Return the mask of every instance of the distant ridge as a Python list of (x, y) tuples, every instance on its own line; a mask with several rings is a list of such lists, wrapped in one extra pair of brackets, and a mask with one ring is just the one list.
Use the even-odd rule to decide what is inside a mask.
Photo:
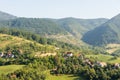
[(85, 34), (83, 33), (87, 33), (86, 32), (95, 28), (99, 26), (109, 20), (104, 18), (90, 19), (85, 19), (73, 18), (71, 17), (69, 18), (58, 19), (57, 21), (61, 26), (63, 28), (67, 31), (74, 35), (75, 36), (79, 38), (81, 38), (79, 37)]
[(8, 20), (17, 18), (17, 17), (7, 13), (0, 11), (0, 21), (4, 20)]
[(0, 19), (3, 20), (5, 20), (0, 23), (0, 27), (7, 27), (12, 28), (10, 27), (15, 28), (17, 28), (26, 30), (39, 34), (52, 35), (61, 34), (65, 34), (69, 33), (71, 34), (80, 40), (84, 33), (86, 33), (88, 31), (93, 29), (106, 22), (107, 21), (109, 20), (104, 18), (90, 19), (82, 19), (70, 17), (66, 18), (59, 19), (43, 18), (23, 18), (25, 17), (21, 18), (21, 17), (18, 18), (14, 16), (7, 13), (1, 12), (0, 13), (1, 13), (1, 17)]
[(65, 43), (68, 39), (71, 43), (72, 40), (73, 43), (80, 42), (78, 41), (82, 42), (81, 39), (84, 34), (89, 31), (92, 30), (97, 27), (104, 23), (105, 23), (109, 20), (105, 18), (89, 19), (85, 19), (75, 18), (71, 17), (58, 19), (44, 18), (30, 18), (20, 17), (16, 17), (7, 13), (1, 12), (0, 13), (0, 28), (4, 27), (11, 28), (16, 28), (22, 30), (28, 31), (33, 33), (38, 34), (45, 37), (49, 38), (53, 38), (58, 39), (61, 41), (65, 41)]

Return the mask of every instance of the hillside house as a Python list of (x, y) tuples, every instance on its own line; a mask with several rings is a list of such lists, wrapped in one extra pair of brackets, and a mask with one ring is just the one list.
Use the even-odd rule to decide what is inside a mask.
[(14, 58), (15, 56), (11, 53), (12, 54), (8, 54), (7, 53), (6, 58)]
[(67, 52), (66, 55), (68, 57), (72, 57), (73, 55), (73, 53), (71, 52)]
[(114, 68), (120, 68), (120, 64), (119, 63), (115, 63), (114, 66)]
[(107, 63), (103, 62), (97, 62), (97, 65), (101, 67), (106, 67), (107, 65)]
[(4, 53), (2, 51), (0, 54), (0, 57), (3, 57), (4, 55)]
[(10, 52), (6, 53), (8, 54), (1, 52), (0, 55), (1, 58), (14, 58), (16, 56)]
[(83, 62), (91, 66), (92, 68), (94, 66), (93, 62), (91, 62), (87, 57)]

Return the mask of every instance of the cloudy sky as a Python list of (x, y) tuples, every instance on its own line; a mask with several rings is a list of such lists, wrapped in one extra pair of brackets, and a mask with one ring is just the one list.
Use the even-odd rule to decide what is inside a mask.
[(120, 13), (120, 0), (0, 0), (0, 11), (6, 12), (14, 15), (20, 17), (29, 17), (46, 18), (57, 18), (70, 17), (83, 18), (87, 19), (85, 18), (110, 18)]

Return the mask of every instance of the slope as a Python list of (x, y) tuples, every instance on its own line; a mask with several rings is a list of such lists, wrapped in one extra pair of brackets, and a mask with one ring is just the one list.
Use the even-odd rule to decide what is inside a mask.
[(84, 45), (85, 44), (81, 41), (81, 37), (84, 36), (82, 35), (88, 31), (93, 29), (106, 22), (108, 19), (101, 18), (95, 19), (86, 19), (70, 18), (57, 19), (41, 18), (17, 18), (15, 19), (9, 20), (5, 19), (5, 21), (1, 21), (0, 23), (0, 27), (17, 28), (17, 29), (26, 30), (26, 31), (41, 35), (42, 36), (49, 38), (57, 39), (57, 40), (77, 45), (82, 45), (80, 44)]
[(13, 36), (5, 34), (0, 34), (0, 52), (5, 52), (5, 53), (10, 51), (15, 54), (20, 54), (29, 53), (29, 54), (33, 53), (35, 55), (39, 52), (40, 53), (44, 52), (49, 53), (47, 52), (51, 53), (49, 52), (55, 52), (55, 47), (53, 46), (47, 45), (43, 45), (38, 43), (34, 41), (26, 40), (26, 39)]
[(2, 22), (1, 24), (4, 26), (11, 27), (9, 28), (13, 27), (11, 28), (17, 28), (23, 30), (21, 29), (25, 30), (39, 34), (45, 35), (46, 34), (50, 35), (51, 34), (66, 34), (67, 32), (63, 29), (56, 23), (50, 20), (46, 19), (31, 18), (18, 18), (16, 19), (10, 20)]
[(61, 26), (62, 27), (67, 31), (76, 37), (80, 39), (84, 33), (86, 33), (88, 31), (93, 29), (106, 22), (108, 19), (101, 18), (95, 19), (85, 19), (71, 18), (65, 18), (61, 19), (57, 20), (57, 21)]
[(98, 27), (93, 30), (92, 30), (88, 32), (83, 36), (82, 40), (89, 44), (97, 46), (100, 46), (109, 44), (114, 43), (115, 44), (116, 42), (116, 44), (120, 43), (120, 14), (116, 16), (111, 19), (105, 23)]

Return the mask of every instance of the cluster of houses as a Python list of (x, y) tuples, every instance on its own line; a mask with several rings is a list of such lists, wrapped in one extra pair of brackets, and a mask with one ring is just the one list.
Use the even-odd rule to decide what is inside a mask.
[[(90, 65), (91, 67), (98, 66), (103, 67), (107, 67), (109, 65), (105, 62), (98, 61), (93, 63), (92, 60), (91, 62), (89, 58), (84, 58), (84, 56), (80, 54), (79, 57), (80, 58), (82, 59), (84, 63)], [(64, 55), (65, 58), (70, 57), (74, 56), (73, 55), (73, 53), (71, 52), (66, 52)], [(120, 64), (119, 63), (115, 63), (114, 65), (113, 63), (113, 67), (116, 68), (120, 68)]]
[[(84, 62), (92, 67), (97, 66), (103, 67), (107, 67), (109, 65), (105, 62), (101, 62), (101, 61), (94, 62), (94, 63), (89, 60), (90, 59), (85, 59)], [(120, 68), (120, 63), (116, 63), (111, 66), (114, 68)]]
[(92, 67), (96, 66), (105, 67), (107, 66), (107, 63), (106, 62), (102, 62), (98, 61), (93, 63), (94, 62), (92, 62), (87, 58), (85, 58), (83, 62), (91, 66)]
[(0, 52), (0, 57), (3, 58), (14, 58), (16, 56), (10, 52), (6, 53)]
[[(108, 64), (106, 62), (102, 62), (98, 61), (93, 63), (92, 60), (91, 62), (89, 58), (84, 58), (84, 56), (83, 55), (79, 55), (79, 59), (80, 57), (86, 65), (87, 64), (91, 66), (91, 67), (98, 66), (103, 67), (107, 67)], [(0, 57), (3, 58), (15, 58), (15, 55), (10, 52), (5, 53), (1, 52), (0, 53)], [(66, 52), (66, 54), (65, 52), (63, 56), (66, 58), (71, 57), (73, 57), (73, 53), (71, 52)], [(120, 64), (118, 63), (116, 63), (112, 65), (114, 66), (112, 67), (116, 68), (120, 68)]]

